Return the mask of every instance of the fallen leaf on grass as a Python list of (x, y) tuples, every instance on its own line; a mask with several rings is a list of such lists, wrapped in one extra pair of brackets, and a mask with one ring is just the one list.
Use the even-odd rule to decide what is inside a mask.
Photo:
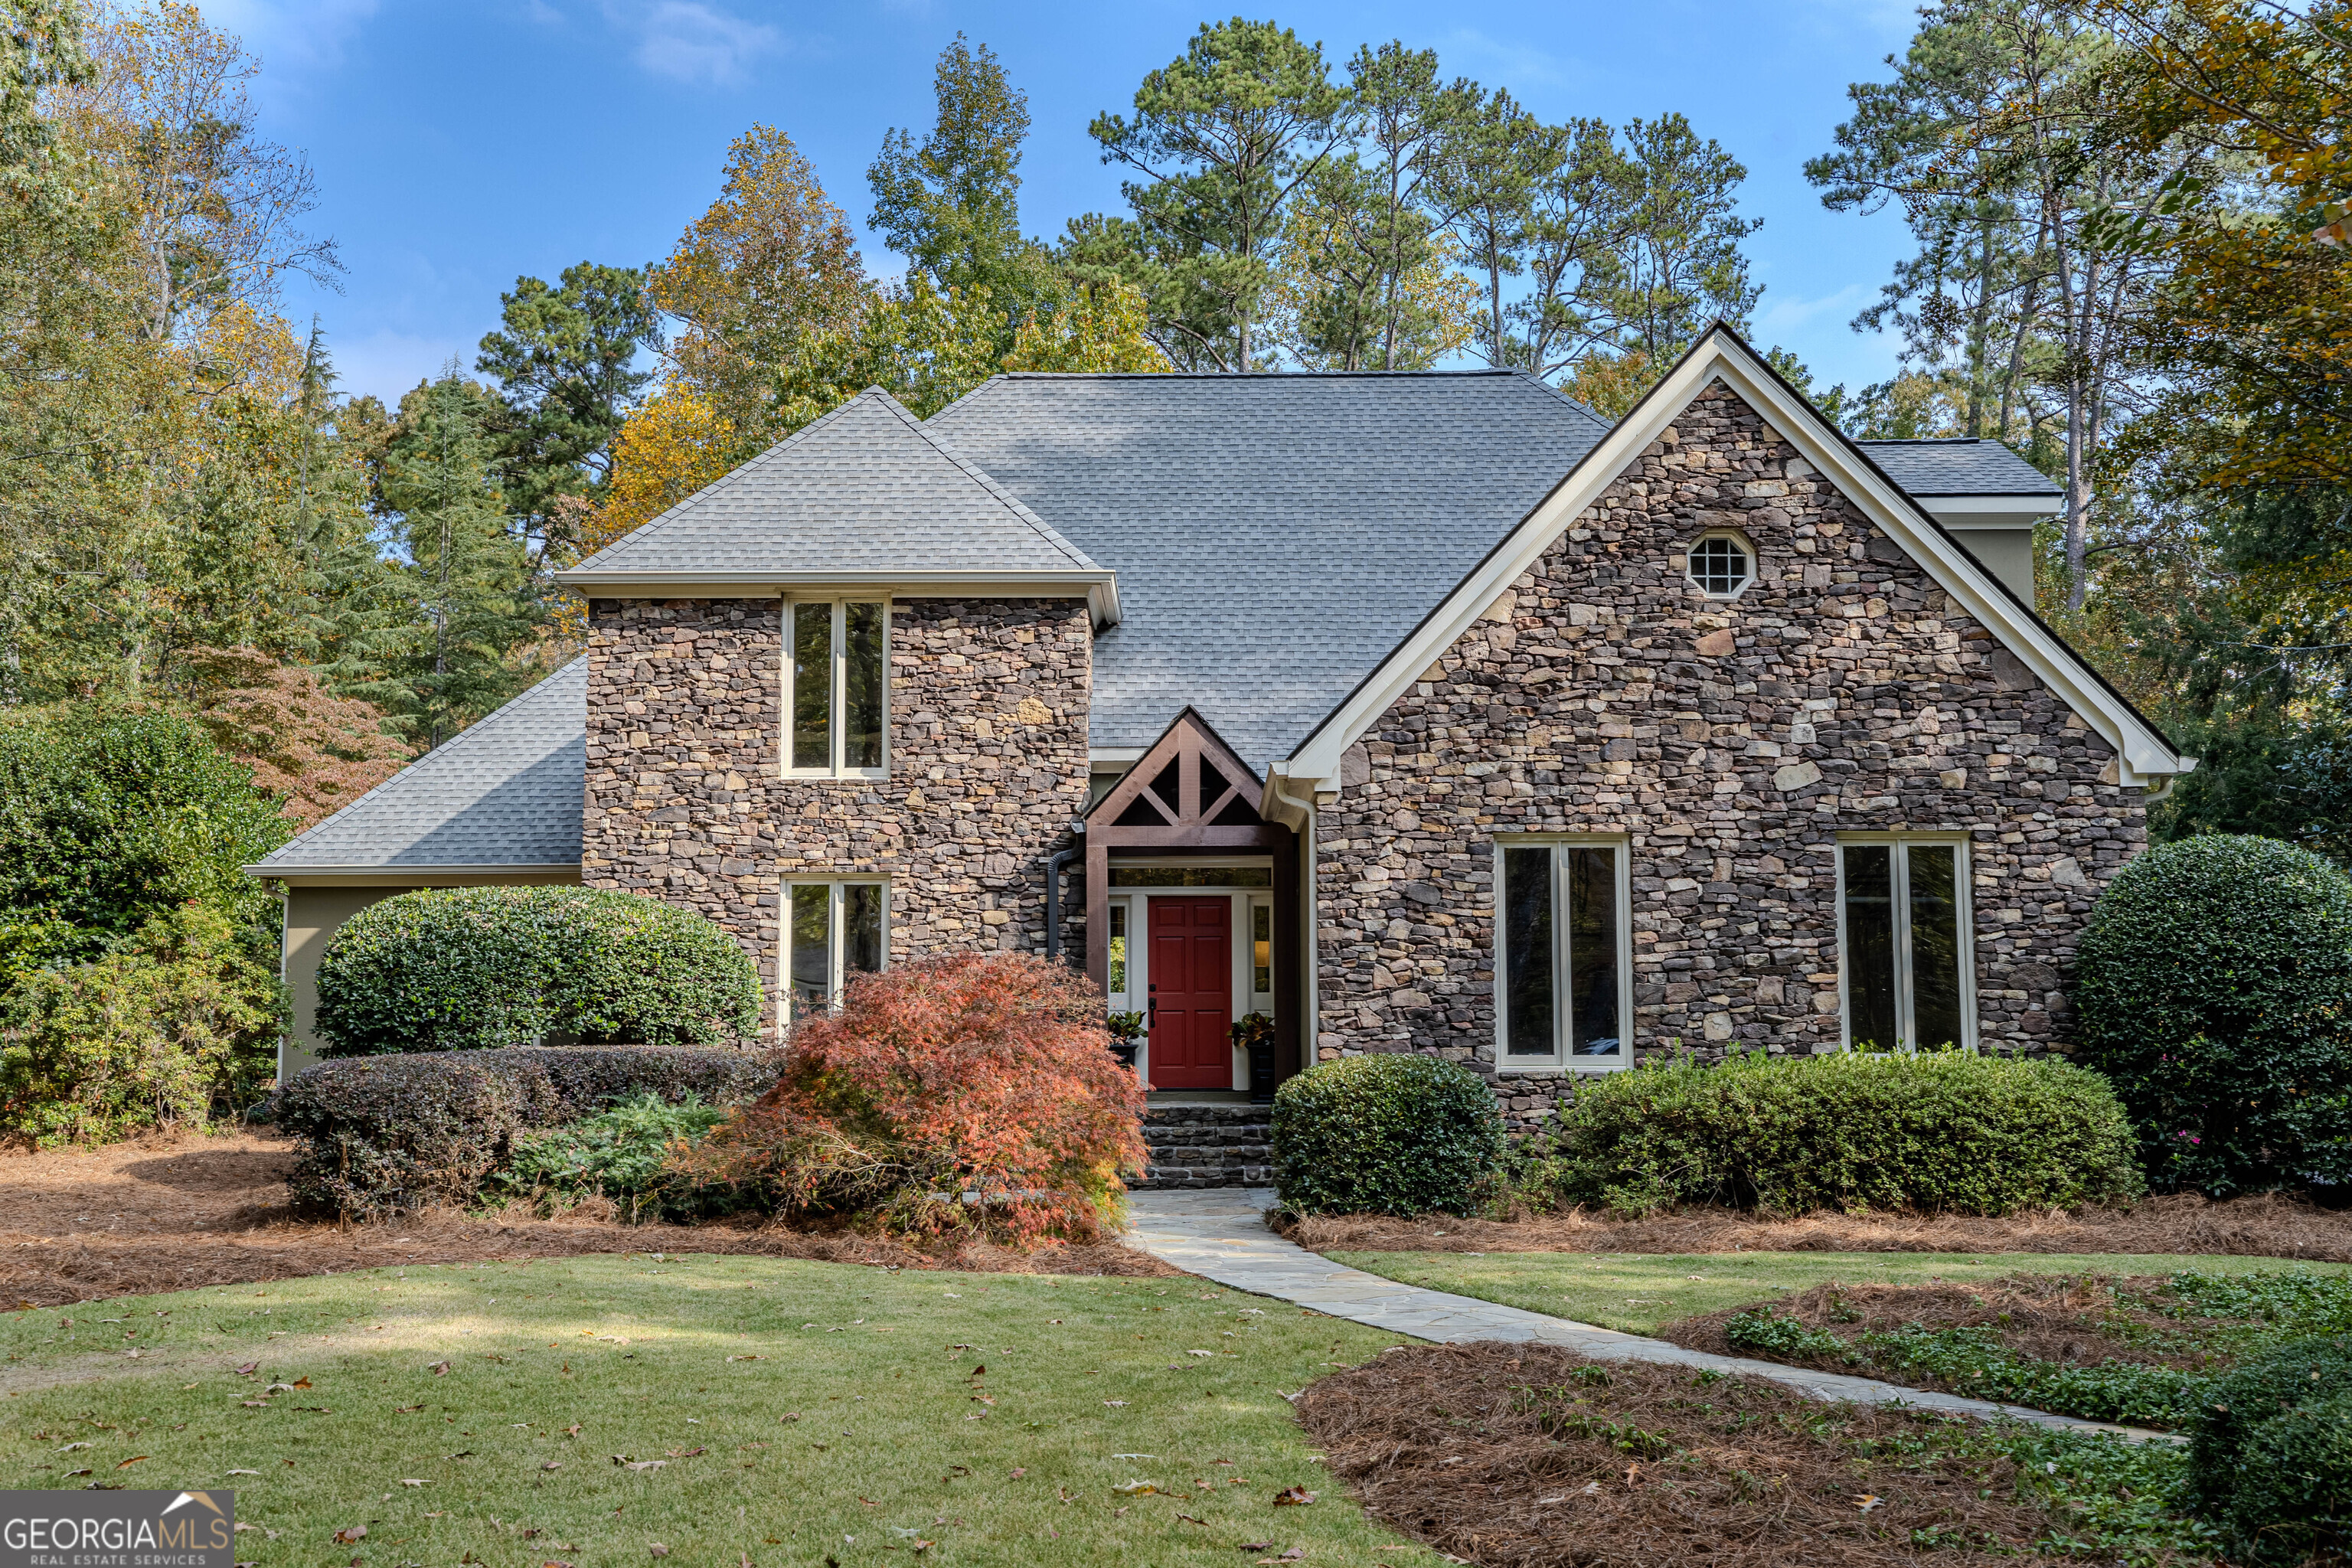
[(450, 1372), (450, 1363), (445, 1360), (431, 1364), (427, 1369), (434, 1376), (445, 1376)]
[(89, 1468), (83, 1468), (67, 1472), (68, 1479), (89, 1476), (95, 1472)]
[(1186, 1352), (1189, 1355), (1196, 1357), (1212, 1357), (1215, 1352), (1206, 1350), (1192, 1349)]
[(254, 1374), (257, 1370), (260, 1363), (257, 1361), (241, 1365), (235, 1369), (237, 1374), (249, 1376)]
[(667, 1545), (658, 1542), (648, 1543), (648, 1550), (650, 1554), (656, 1557), (665, 1557), (669, 1554), (670, 1549)]
[(1270, 1552), (1274, 1550), (1275, 1543), (1270, 1542), (1243, 1542), (1238, 1549), (1245, 1552)]
[(305, 1375), (288, 1386), (297, 1390), (307, 1389), (312, 1387), (312, 1381)]
[(335, 1531), (332, 1539), (336, 1543), (348, 1545), (356, 1543), (364, 1538), (368, 1533), (366, 1525), (362, 1524), (344, 1528)]
[(1025, 1477), (1026, 1471), (1025, 1468), (1015, 1468), (1010, 1473), (1010, 1479), (1017, 1480)]
[(247, 1400), (241, 1402), (242, 1407), (250, 1408), (268, 1408), (268, 1400)]
[(542, 1471), (550, 1472), (562, 1468), (562, 1462), (551, 1460), (543, 1463), (540, 1468)]
[(421, 1487), (426, 1484), (426, 1480), (420, 1479), (401, 1479), (399, 1484), (408, 1487)]
[(625, 1462), (625, 1468), (634, 1471), (644, 1472), (665, 1468), (669, 1461), (666, 1459)]
[(1291, 1486), (1277, 1493), (1273, 1500), (1274, 1506), (1301, 1506), (1314, 1503), (1317, 1494), (1297, 1486)]
[(1160, 1489), (1150, 1481), (1137, 1479), (1115, 1485), (1111, 1489), (1118, 1495), (1136, 1496), (1160, 1493)]
[(1123, 1400), (1107, 1400), (1101, 1401), (1106, 1407), (1123, 1407), (1129, 1403)]
[(1195, 1523), (1206, 1527), (1207, 1521), (1181, 1512), (1175, 1515), (1177, 1521)]
[(394, 1408), (394, 1414), (400, 1414), (415, 1413), (423, 1410), (425, 1406), (421, 1404), (404, 1406), (398, 1406)]
[(257, 1469), (233, 1468), (226, 1473), (232, 1475), (258, 1475), (262, 1473)]
[(75, 1441), (68, 1444), (54, 1451), (60, 1453), (65, 1453), (88, 1448), (93, 1446), (89, 1441)]
[(146, 1460), (150, 1456), (140, 1455), (130, 1458), (119, 1463), (114, 1467), (119, 1470), (127, 1468), (135, 1464)]
[(581, 1426), (576, 1423), (564, 1428), (566, 1435), (576, 1439), (579, 1436), (582, 1429)]

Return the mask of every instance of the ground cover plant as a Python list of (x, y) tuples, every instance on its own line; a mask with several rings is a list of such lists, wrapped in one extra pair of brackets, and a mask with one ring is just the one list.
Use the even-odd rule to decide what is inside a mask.
[(757, 1036), (761, 994), (756, 966), (733, 938), (704, 916), (658, 899), (577, 887), (484, 887), (423, 890), (383, 900), (358, 912), (338, 929), (320, 961), (316, 1025), (323, 1054), (331, 1057), (540, 1045), (550, 1040), (706, 1047)]
[(2109, 1078), (2128, 1108), (2149, 1180), (2162, 1190), (2189, 1188), (2217, 1194), (2320, 1182), (2342, 1191), (2352, 1182), (2352, 879), (2320, 855), (2273, 839), (2213, 834), (2160, 846), (2124, 865), (2098, 899), (2081, 941), (2074, 984), (2078, 1058)]
[(692, 1144), (727, 1120), (730, 1112), (691, 1093), (675, 1104), (647, 1093), (568, 1125), (516, 1137), (509, 1161), (492, 1184), (495, 1189), (519, 1194), (542, 1212), (562, 1212), (598, 1199), (630, 1222), (661, 1218), (689, 1219), (732, 1205), (714, 1205), (715, 1187), (707, 1195), (679, 1191), (671, 1174), (674, 1152)]
[[(0, 1468), (24, 1487), (213, 1485), (237, 1491), (239, 1559), (265, 1568), (340, 1563), (480, 1563), (493, 1568), (651, 1562), (779, 1565), (930, 1561), (971, 1564), (1241, 1564), (1297, 1550), (1303, 1562), (1434, 1568), (1439, 1559), (1368, 1520), (1319, 1464), (1286, 1399), (1336, 1363), (1373, 1361), (1395, 1338), (1184, 1278), (1141, 1280), (960, 1276), (750, 1258), (637, 1255), (467, 1268), (418, 1268), (141, 1298), (0, 1318)], [(1313, 1503), (1277, 1504), (1292, 1488)]]
[(1953, 1051), (1910, 1054), (1843, 1053), (1782, 1059), (1749, 1052), (1717, 1067), (1677, 1060), (1597, 1077), (1579, 1086), (1553, 1136), (1519, 1153), (1509, 1176), (1517, 1201), (1538, 1209), (1589, 1205), (1633, 1216), (1680, 1205), (1718, 1205), (1798, 1215), (1818, 1210), (1905, 1210), (1994, 1215), (2128, 1199), (2141, 1188), (2127, 1120), (2105, 1081), (2064, 1061), (1981, 1056)]
[(1594, 1363), (1558, 1347), (1481, 1343), (1413, 1348), (1321, 1380), (1299, 1398), (1299, 1417), (1377, 1518), (1455, 1557), (1492, 1568), (1776, 1568), (1791, 1563), (1860, 1567), (1989, 1558), (2153, 1564), (2208, 1560), (2218, 1534), (2185, 1512), (2186, 1458), (2173, 1447), (1957, 1420), (1898, 1409), (1828, 1405), (1764, 1382), (1642, 1363)]
[(2189, 1429), (2214, 1402), (2218, 1377), (2283, 1342), (2352, 1331), (2352, 1275), (2305, 1268), (2255, 1272), (2238, 1265), (2226, 1273), (2189, 1268), (2160, 1275), (2021, 1275), (1979, 1282), (1902, 1286), (1835, 1282), (1814, 1286), (1777, 1303), (1754, 1303), (1667, 1324), (1662, 1335), (1695, 1348), (1865, 1374), (2074, 1415), (2169, 1430)]

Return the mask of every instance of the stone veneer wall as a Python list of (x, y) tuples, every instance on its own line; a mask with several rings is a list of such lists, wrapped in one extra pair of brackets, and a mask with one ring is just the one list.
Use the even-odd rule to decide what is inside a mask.
[(583, 884), (656, 895), (702, 912), (733, 933), (758, 960), (774, 1025), (779, 981), (779, 898), (787, 879), (856, 873), (890, 876), (890, 951), (895, 957), (952, 951), (1038, 948), (1043, 944), (1045, 861), (1087, 804), (1092, 629), (1084, 600), (899, 601), (890, 614), (889, 777), (881, 780), (785, 778), (782, 767), (781, 605), (774, 600), (596, 601), (591, 605)]
[[(1337, 803), (1318, 811), (1318, 1056), (1414, 1048), (1490, 1064), (1494, 1056), (1493, 836), (1499, 832), (1601, 832), (1628, 836), (1637, 1054), (1684, 1046), (1717, 1057), (1731, 1047), (1806, 1053), (1840, 1041), (1834, 836), (1839, 830), (1965, 830), (1969, 834), (1979, 1032), (1988, 1049), (2035, 1050), (2064, 1034), (2063, 985), (2080, 926), (2099, 887), (2146, 841), (2142, 792), (2116, 787), (2112, 750), (1718, 381), (1708, 388), (1364, 737)], [(1758, 581), (1736, 602), (1707, 601), (1685, 577), (1684, 552), (1707, 528), (1738, 528), (1761, 552)], [(1551, 1103), (1553, 1084), (1531, 1078), (1496, 1085), (1507, 1106), (1526, 1113)]]

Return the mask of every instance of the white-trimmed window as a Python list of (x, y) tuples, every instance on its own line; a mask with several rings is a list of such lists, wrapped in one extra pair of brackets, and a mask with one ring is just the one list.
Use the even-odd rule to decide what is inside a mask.
[(888, 604), (860, 600), (793, 600), (785, 604), (785, 765), (787, 773), (803, 776), (881, 777), (886, 773), (887, 723)]
[(1624, 840), (1591, 837), (1499, 837), (1496, 845), (1496, 967), (1497, 995), (1497, 1066), (1501, 1070), (1608, 1068), (1631, 1066), (1630, 909)]
[(1968, 840), (1959, 835), (1841, 834), (1837, 847), (1844, 1037), (1847, 1048), (1881, 1050), (1976, 1047), (1976, 1029)]
[(882, 971), (887, 963), (888, 886), (882, 879), (792, 880), (782, 892), (789, 1015), (825, 1011), (837, 1005), (848, 974)]
[(1726, 530), (1704, 533), (1691, 549), (1686, 558), (1686, 574), (1690, 582), (1709, 598), (1727, 600), (1738, 598), (1754, 581), (1756, 574), (1756, 554), (1753, 545), (1741, 535)]

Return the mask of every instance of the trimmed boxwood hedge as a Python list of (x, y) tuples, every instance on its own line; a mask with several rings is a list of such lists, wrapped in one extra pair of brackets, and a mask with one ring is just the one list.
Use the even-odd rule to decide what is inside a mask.
[(1753, 1052), (1718, 1067), (1679, 1061), (1598, 1076), (1580, 1083), (1559, 1131), (1556, 1154), (1523, 1173), (1534, 1197), (1640, 1214), (1679, 1204), (1722, 1204), (1797, 1215), (1821, 1209), (1935, 1211), (1990, 1215), (2130, 1198), (2139, 1189), (2127, 1121), (2112, 1090), (2099, 1076), (2062, 1061), (1950, 1052), (1892, 1055), (1851, 1053), (1776, 1059)]
[(1284, 1082), (1276, 1094), (1272, 1113), (1274, 1180), (1283, 1204), (1301, 1213), (1380, 1213), (1410, 1216), (1431, 1212), (1466, 1213), (1503, 1153), (1503, 1123), (1491, 1091), (1479, 1075), (1457, 1062), (1417, 1053), (1380, 1053), (1323, 1063)]
[(300, 1073), (279, 1097), (278, 1122), (302, 1141), (289, 1184), (296, 1207), (307, 1213), (367, 1217), (472, 1201), (509, 1159), (515, 1136), (575, 1121), (648, 1094), (673, 1104), (692, 1096), (709, 1103), (736, 1104), (766, 1091), (781, 1074), (781, 1053), (666, 1048), (483, 1050), (392, 1055), (325, 1062)]
[(326, 1056), (534, 1046), (549, 1041), (659, 1046), (713, 1046), (752, 1036), (759, 1027), (761, 996), (757, 968), (737, 942), (699, 914), (646, 896), (567, 887), (485, 887), (417, 891), (375, 903), (344, 922), (329, 943), (319, 968), (316, 1028)]
[(2153, 849), (2119, 870), (2095, 906), (2078, 950), (2074, 989), (2078, 1058), (2111, 1079), (2134, 1121), (2144, 1167), (2158, 1190), (2196, 1189), (2213, 1196), (2317, 1183), (2352, 1184), (2352, 879), (2329, 861), (2290, 844), (2249, 836), (2199, 836)]

